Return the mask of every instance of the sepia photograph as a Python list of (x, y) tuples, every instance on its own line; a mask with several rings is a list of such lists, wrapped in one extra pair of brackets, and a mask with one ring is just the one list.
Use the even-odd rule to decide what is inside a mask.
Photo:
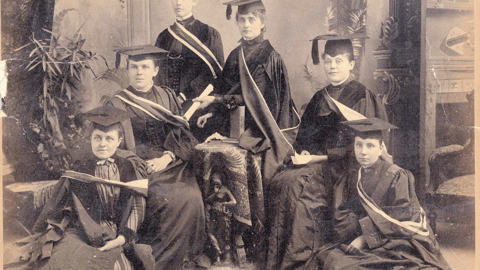
[(480, 61), (479, 44), (480, 0), (1, 0), (0, 104), (2, 181), (1, 268), (16, 270), (33, 269), (244, 270), (456, 269), (469, 270), (480, 269), (476, 259), (476, 226), (475, 197), (479, 190), (475, 159), (480, 157), (474, 138), (480, 139), (479, 96), (480, 77), (474, 61)]

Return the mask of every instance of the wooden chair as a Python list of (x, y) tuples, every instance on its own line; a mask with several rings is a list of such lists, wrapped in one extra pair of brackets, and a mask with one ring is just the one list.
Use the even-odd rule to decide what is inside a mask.
[[(430, 167), (430, 180), (427, 185), (426, 204), (430, 211), (428, 216), (430, 220), (430, 224), (435, 233), (436, 229), (436, 221), (437, 215), (436, 210), (442, 208), (459, 206), (466, 211), (474, 214), (475, 194), (475, 186), (474, 137), (474, 133), (471, 131), (471, 135), (464, 145), (451, 145), (435, 149), (431, 155), (428, 162)], [(451, 214), (447, 210), (446, 215)]]

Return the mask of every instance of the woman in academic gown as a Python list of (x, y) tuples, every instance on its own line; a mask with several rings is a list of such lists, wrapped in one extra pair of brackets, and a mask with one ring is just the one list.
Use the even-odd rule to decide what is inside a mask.
[[(215, 95), (192, 100), (202, 102), (202, 108), (215, 103), (206, 110), (211, 112), (199, 118), (198, 126), (204, 126), (206, 121), (206, 127), (220, 133), (225, 136), (229, 135), (228, 128), (230, 124), (230, 111), (240, 106), (245, 106), (244, 126), (245, 130), (239, 139), (239, 146), (262, 156), (262, 178), (263, 186), (260, 192), (263, 197), (263, 190), (268, 184), (279, 166), (283, 165), (285, 159), (294, 153), (292, 144), (298, 130), (299, 120), (291, 94), (286, 66), (281, 56), (264, 36), (266, 15), (266, 9), (261, 1), (242, 0), (228, 2), (227, 13), (227, 19), (232, 11), (230, 5), (238, 6), (238, 11), (235, 17), (238, 29), (242, 37), (239, 41), (240, 45), (229, 54), (222, 73), (213, 84)], [(249, 246), (255, 246), (254, 256), (259, 260), (264, 261), (263, 248), (264, 244), (265, 210), (266, 206), (257, 207), (252, 227), (254, 231), (253, 242)]]
[(387, 122), (374, 118), (370, 118), (365, 120), (345, 122), (349, 129), (354, 132), (354, 153), (361, 168), (349, 168), (338, 180), (333, 189), (333, 217), (334, 221), (332, 243), (318, 252), (306, 269), (315, 269), (319, 268), (336, 270), (359, 269), (451, 269), (441, 254), (435, 235), (429, 225), (425, 212), (419, 203), (415, 191), (415, 179), (409, 171), (378, 158), (384, 148), (382, 130), (397, 128)]
[(131, 161), (116, 155), (117, 149), (123, 138), (120, 120), (127, 120), (130, 116), (127, 112), (114, 108), (103, 106), (84, 113), (82, 118), (92, 122), (90, 139), (91, 151), (86, 150), (86, 155), (75, 163), (72, 170), (65, 172), (49, 194), (49, 198), (33, 227), (35, 234), (26, 239), (26, 256), (22, 255), (24, 261), (28, 260), (30, 266), (36, 269), (153, 269), (154, 260), (150, 246), (135, 243), (138, 229), (144, 218), (145, 200), (147, 193), (147, 181), (136, 181), (135, 187), (127, 186), (139, 178)]
[(188, 121), (181, 116), (181, 108), (173, 91), (167, 88), (158, 87), (153, 85), (153, 78), (157, 73), (159, 69), (154, 60), (159, 58), (158, 54), (167, 52), (150, 44), (133, 48), (126, 48), (119, 52), (128, 55), (128, 72), (131, 85), (124, 90), (117, 93), (107, 104), (127, 111), (135, 115), (130, 120), (121, 122), (125, 133), (125, 149), (132, 151), (147, 163), (149, 186), (145, 220), (139, 230), (139, 243), (151, 244), (156, 261), (155, 269), (180, 269), (184, 263), (193, 264), (197, 257), (201, 253), (206, 237), (204, 208), (201, 193), (195, 178), (190, 160), (197, 141), (188, 129)]
[[(292, 144), (295, 138), (300, 120), (294, 105), (290, 89), (287, 70), (283, 59), (264, 36), (266, 15), (266, 9), (261, 1), (241, 0), (243, 1), (231, 1), (224, 4), (239, 6), (236, 16), (236, 22), (241, 35), (240, 44), (229, 54), (222, 72), (218, 79), (213, 83), (215, 96), (210, 96), (193, 100), (202, 102), (201, 107), (206, 107), (213, 103), (212, 112), (199, 118), (199, 125), (203, 126), (207, 121), (219, 132), (228, 136), (230, 110), (240, 106), (246, 106), (244, 123), (245, 131), (239, 139), (239, 146), (255, 153), (265, 153), (265, 160), (262, 172), (264, 184), (268, 182), (287, 156), (293, 154)], [(231, 6), (226, 11), (231, 13)]]
[[(316, 92), (307, 106), (302, 118), (297, 137), (294, 145), (296, 152), (302, 155), (318, 155), (318, 163), (289, 166), (277, 173), (273, 178), (268, 188), (267, 199), (269, 203), (268, 219), (269, 241), (268, 246), (267, 269), (301, 269), (314, 251), (325, 243), (329, 236), (331, 193), (332, 187), (335, 181), (351, 163), (353, 157), (347, 147), (349, 143), (347, 134), (341, 124), (346, 118), (345, 114), (354, 114), (383, 119), (387, 118), (385, 108), (376, 95), (359, 82), (352, 80), (350, 74), (355, 64), (352, 43), (347, 37), (324, 37), (331, 40), (326, 41), (323, 57), (324, 70), (330, 84), (322, 89)], [(318, 52), (313, 57), (318, 65)], [(339, 110), (343, 103), (346, 109)]]

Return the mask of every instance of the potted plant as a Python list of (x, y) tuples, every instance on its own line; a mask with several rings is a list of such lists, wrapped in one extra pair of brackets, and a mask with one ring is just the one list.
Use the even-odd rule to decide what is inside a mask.
[(75, 117), (82, 105), (78, 95), (82, 88), (83, 78), (82, 73), (89, 71), (96, 75), (91, 68), (90, 62), (98, 59), (95, 54), (82, 48), (85, 43), (79, 28), (71, 39), (43, 29), (50, 34), (50, 38), (44, 39), (37, 39), (32, 35), (29, 43), (16, 50), (27, 50), (30, 60), (25, 70), (29, 72), (41, 70), (43, 80), (40, 89), (32, 89), (37, 99), (36, 104), (31, 104), (44, 113), (40, 116), (34, 118), (27, 124), (30, 130), (37, 135), (37, 151), (46, 168), (54, 177), (59, 175), (72, 166), (71, 150), (78, 150), (84, 139), (81, 125), (77, 125)]

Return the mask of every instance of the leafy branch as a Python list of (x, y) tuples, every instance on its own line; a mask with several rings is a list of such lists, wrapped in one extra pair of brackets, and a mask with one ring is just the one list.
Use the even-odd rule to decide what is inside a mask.
[(335, 15), (335, 9), (333, 8), (333, 4), (331, 1), (327, 8), (327, 17), (326, 15), (324, 24), (327, 28), (329, 32), (329, 34), (338, 34), (337, 28), (338, 24)]
[(392, 41), (396, 39), (399, 35), (398, 27), (398, 23), (397, 19), (393, 17), (389, 17), (386, 21), (386, 22), (381, 24), (381, 31), (380, 36), (381, 40), (381, 44), (383, 47), (391, 50), (393, 48)]
[(68, 170), (71, 164), (67, 149), (75, 148), (75, 140), (82, 136), (74, 123), (74, 115), (78, 113), (81, 103), (79, 97), (80, 86), (84, 80), (82, 74), (84, 70), (90, 70), (95, 77), (97, 77), (89, 64), (93, 61), (98, 60), (95, 54), (82, 48), (86, 42), (80, 32), (81, 26), (71, 39), (45, 29), (42, 29), (51, 35), (49, 39), (37, 39), (33, 34), (30, 38), (30, 42), (15, 51), (28, 50), (28, 58), (31, 59), (25, 69), (27, 72), (40, 71), (43, 75), (43, 84), (37, 93), (38, 99), (38, 106), (43, 112), (41, 123), (29, 123), (30, 129), (40, 136), (42, 143), (39, 144), (37, 149), (48, 170)]

